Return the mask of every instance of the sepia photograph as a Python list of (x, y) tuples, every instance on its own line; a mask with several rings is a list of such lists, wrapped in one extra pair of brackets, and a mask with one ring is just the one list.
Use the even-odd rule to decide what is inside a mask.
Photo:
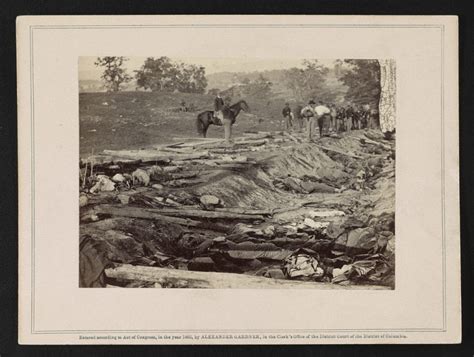
[(389, 58), (352, 59), (348, 58), (180, 58), (160, 54), (151, 56), (82, 56), (78, 58), (79, 116), (79, 274), (78, 279), (80, 288), (337, 289), (396, 290), (395, 271), (395, 192), (397, 89), (396, 60)]
[(461, 339), (459, 197), (458, 53), (457, 18), (453, 16), (247, 16), (155, 15), (151, 16), (25, 16), (18, 19), (18, 38), (19, 305), (19, 342), (29, 344), (208, 344), (261, 345), (458, 343)]

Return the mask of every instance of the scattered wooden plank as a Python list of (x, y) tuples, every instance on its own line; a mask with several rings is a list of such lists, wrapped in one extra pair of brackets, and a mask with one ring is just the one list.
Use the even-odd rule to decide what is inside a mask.
[(227, 232), (230, 228), (226, 225), (222, 225), (217, 223), (205, 222), (171, 216), (157, 213), (160, 209), (147, 209), (138, 207), (106, 205), (99, 205), (94, 208), (94, 212), (97, 214), (125, 217), (160, 221), (177, 224), (188, 227), (193, 227), (205, 229), (209, 229), (221, 232)]
[(293, 141), (297, 143), (301, 142), (301, 140), (295, 137), (287, 132), (282, 132), (285, 134), (283, 135), (289, 138)]
[(385, 150), (390, 150), (392, 149), (390, 145), (387, 145), (377, 141), (367, 138), (367, 136), (363, 137), (365, 138), (360, 138), (349, 135), (344, 136), (358, 141), (361, 142), (361, 140), (365, 141), (365, 143), (375, 145), (380, 147), (384, 149)]
[(335, 284), (316, 282), (308, 282), (291, 280), (277, 279), (240, 274), (230, 273), (208, 272), (193, 271), (143, 266), (135, 266), (127, 264), (119, 264), (112, 268), (105, 269), (105, 273), (108, 278), (115, 279), (119, 281), (139, 281), (157, 283), (164, 288), (208, 288), (217, 289), (238, 288), (242, 289), (281, 288), (307, 289), (368, 290), (388, 290), (388, 287), (369, 285), (356, 285), (344, 286)]
[(211, 138), (193, 137), (174, 137), (171, 139), (175, 140), (182, 141), (186, 144), (190, 143), (191, 142), (203, 142), (208, 141), (206, 142), (212, 141), (221, 140), (223, 139)]
[(246, 139), (248, 140), (235, 141), (234, 144), (237, 145), (241, 145), (258, 146), (263, 145), (269, 142), (269, 140), (267, 139), (256, 140), (252, 140)]

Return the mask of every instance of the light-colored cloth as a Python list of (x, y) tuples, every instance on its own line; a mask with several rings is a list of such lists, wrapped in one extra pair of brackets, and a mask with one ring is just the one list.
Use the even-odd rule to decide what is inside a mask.
[(314, 109), (309, 105), (305, 107), (301, 110), (301, 115), (305, 117), (315, 116), (314, 115)]
[(331, 112), (331, 110), (327, 107), (323, 105), (318, 105), (320, 106), (316, 106), (314, 110), (318, 116), (321, 116), (325, 114), (330, 114)]

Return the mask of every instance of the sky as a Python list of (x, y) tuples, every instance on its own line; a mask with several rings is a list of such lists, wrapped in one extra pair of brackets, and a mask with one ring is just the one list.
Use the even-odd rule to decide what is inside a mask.
[[(206, 74), (222, 72), (248, 72), (268, 70), (284, 69), (301, 66), (302, 59), (266, 59), (244, 58), (170, 58), (174, 61), (192, 64), (201, 65), (206, 68)], [(79, 80), (99, 80), (102, 71), (94, 65), (96, 57), (79, 57)], [(139, 69), (147, 57), (128, 57), (128, 61), (123, 65), (128, 70), (129, 74), (133, 74), (133, 71)], [(333, 59), (320, 59), (320, 63), (328, 66), (332, 66)]]

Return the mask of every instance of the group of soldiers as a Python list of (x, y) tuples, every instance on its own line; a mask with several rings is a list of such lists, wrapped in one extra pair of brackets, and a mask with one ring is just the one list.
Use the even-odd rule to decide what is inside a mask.
[(354, 105), (350, 104), (343, 106), (338, 106), (320, 101), (317, 104), (314, 100), (310, 100), (308, 104), (304, 107), (300, 105), (296, 106), (294, 112), (287, 102), (282, 111), (284, 122), (285, 130), (290, 131), (294, 129), (302, 131), (305, 127), (309, 141), (313, 140), (316, 122), (318, 126), (320, 138), (324, 135), (328, 135), (332, 132), (337, 133), (350, 130), (355, 130), (376, 127), (378, 119), (378, 112), (367, 104), (363, 105)]

